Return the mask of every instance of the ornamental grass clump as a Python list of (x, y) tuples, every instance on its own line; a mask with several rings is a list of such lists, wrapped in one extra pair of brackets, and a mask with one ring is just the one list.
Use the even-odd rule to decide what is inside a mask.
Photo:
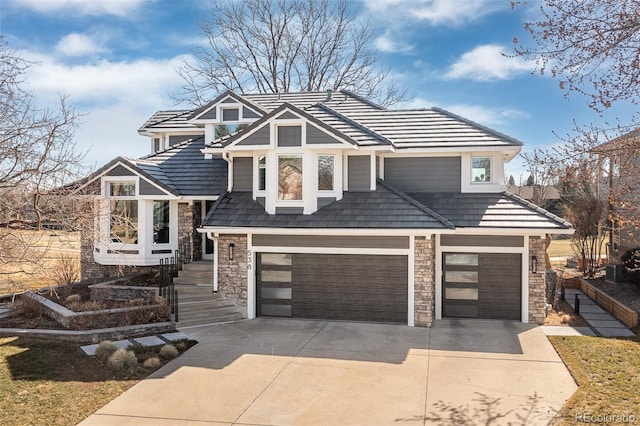
[(119, 349), (112, 341), (106, 340), (101, 342), (96, 349), (95, 354), (96, 358), (102, 362), (106, 363), (111, 355)]
[(149, 358), (144, 361), (143, 366), (143, 367), (147, 369), (152, 370), (158, 369), (161, 365), (161, 362), (159, 358), (154, 356)]
[(170, 344), (165, 344), (161, 349), (159, 353), (160, 357), (166, 360), (171, 360), (179, 356), (179, 352), (176, 348), (176, 347)]
[(124, 348), (120, 348), (111, 355), (108, 360), (107, 365), (111, 370), (116, 371), (123, 371), (127, 369), (133, 369), (137, 366), (138, 362), (137, 358), (134, 352)]

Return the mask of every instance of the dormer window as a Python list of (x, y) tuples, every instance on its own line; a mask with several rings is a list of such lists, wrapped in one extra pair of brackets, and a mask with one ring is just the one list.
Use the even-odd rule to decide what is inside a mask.
[(472, 157), (471, 183), (491, 183), (491, 157)]
[(278, 155), (278, 200), (285, 201), (283, 200), (302, 201), (302, 179), (303, 175), (302, 170), (302, 155)]

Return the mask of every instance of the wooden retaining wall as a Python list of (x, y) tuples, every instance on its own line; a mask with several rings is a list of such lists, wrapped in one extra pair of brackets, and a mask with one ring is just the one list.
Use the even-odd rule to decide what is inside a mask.
[(583, 279), (580, 279), (580, 290), (586, 295), (616, 318), (631, 328), (638, 326), (638, 313), (600, 290)]

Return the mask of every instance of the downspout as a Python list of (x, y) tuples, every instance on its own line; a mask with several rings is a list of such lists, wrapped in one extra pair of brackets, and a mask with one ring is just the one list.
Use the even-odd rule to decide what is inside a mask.
[(225, 151), (225, 152), (222, 153), (222, 158), (227, 162), (228, 166), (228, 175), (227, 192), (231, 192), (232, 188), (233, 172), (232, 165), (231, 161), (229, 157), (229, 153)]
[(213, 255), (214, 259), (213, 264), (213, 286), (212, 293), (218, 293), (219, 285), (218, 267), (219, 263), (218, 256), (218, 249), (219, 233), (213, 233), (209, 232), (206, 234), (208, 239), (212, 240), (214, 245), (213, 248)]

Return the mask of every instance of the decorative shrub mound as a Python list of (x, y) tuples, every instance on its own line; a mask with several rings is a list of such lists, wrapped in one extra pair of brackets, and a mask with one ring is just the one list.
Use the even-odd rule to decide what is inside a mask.
[(101, 342), (96, 349), (95, 354), (96, 358), (98, 358), (101, 362), (106, 363), (111, 355), (119, 349), (112, 341), (106, 340)]
[(165, 344), (161, 349), (159, 353), (160, 357), (164, 359), (169, 360), (173, 359), (179, 356), (179, 352), (176, 348), (176, 347), (170, 344)]
[(629, 250), (622, 255), (621, 259), (624, 269), (627, 280), (632, 284), (640, 286), (640, 248), (635, 248)]
[(130, 370), (134, 368), (138, 365), (138, 361), (136, 356), (134, 352), (130, 350), (124, 348), (120, 348), (113, 353), (109, 358), (107, 364), (109, 368), (115, 371), (122, 371), (126, 369)]

